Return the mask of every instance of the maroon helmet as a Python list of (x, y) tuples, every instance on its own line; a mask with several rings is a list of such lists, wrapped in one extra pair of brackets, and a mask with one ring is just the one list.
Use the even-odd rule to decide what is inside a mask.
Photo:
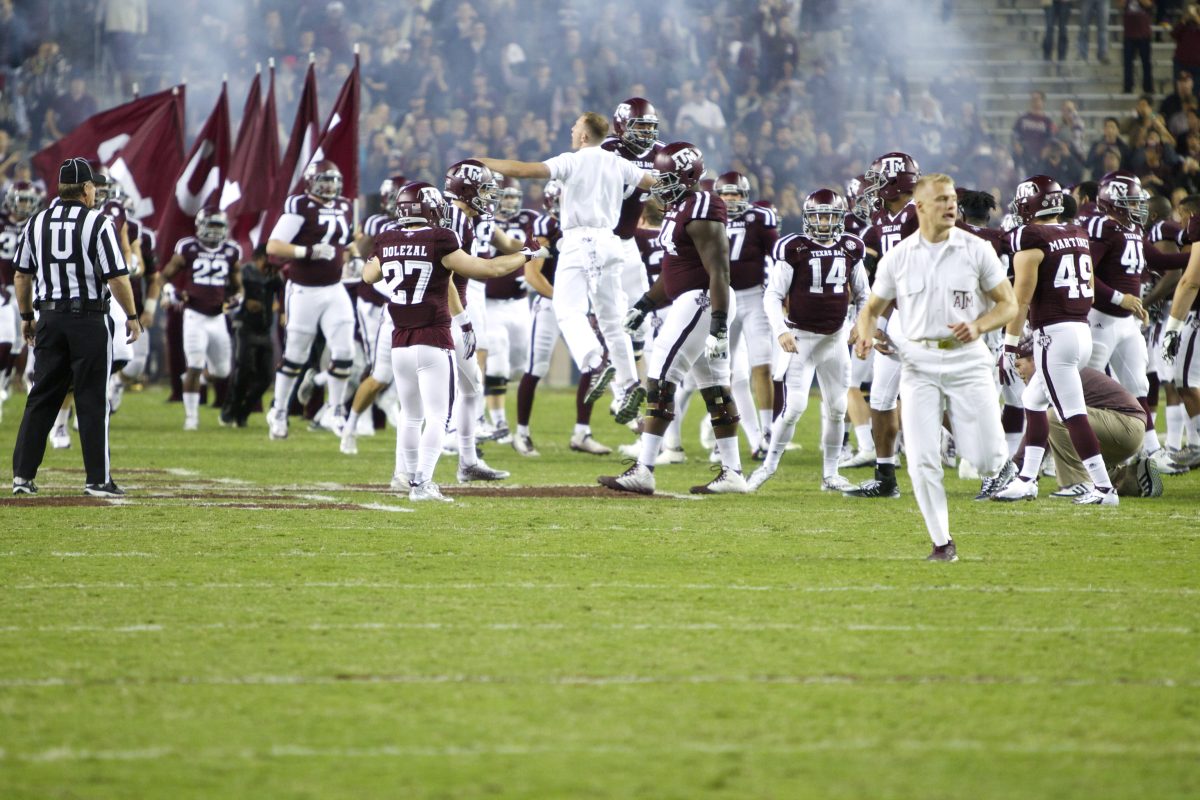
[(27, 181), (17, 181), (10, 188), (4, 198), (3, 209), (13, 217), (14, 221), (21, 222), (31, 217), (39, 210), (44, 198), (44, 193), (37, 185)]
[(1010, 212), (1026, 225), (1038, 217), (1053, 217), (1063, 213), (1063, 190), (1059, 183), (1048, 176), (1039, 174), (1029, 177), (1017, 186), (1014, 198), (1010, 204)]
[(657, 139), (658, 133), (659, 118), (653, 105), (642, 97), (632, 97), (619, 104), (613, 114), (612, 121), (614, 132), (619, 139), (634, 151), (643, 152), (651, 147)]
[(228, 239), (230, 226), (227, 214), (218, 208), (212, 207), (201, 210), (195, 219), (196, 225), (196, 238), (207, 248), (214, 250), (222, 246)]
[(392, 203), (396, 211), (396, 221), (401, 225), (419, 225), (424, 223), (435, 226), (441, 226), (445, 219), (446, 203), (438, 189), (427, 182), (417, 181), (405, 184), (396, 191)]
[(676, 142), (668, 145), (656, 154), (653, 167), (655, 182), (651, 189), (652, 194), (666, 207), (677, 202), (695, 185), (700, 181), (704, 173), (703, 155), (699, 148), (689, 142)]
[(497, 197), (497, 185), (492, 171), (478, 160), (468, 159), (453, 164), (446, 172), (443, 193), (447, 199), (461, 201), (480, 213), (487, 214), (491, 212)]
[[(736, 218), (745, 213), (750, 207), (749, 199), (751, 187), (748, 178), (740, 172), (730, 171), (719, 176), (715, 181), (714, 190), (726, 202), (729, 218)], [(732, 200), (728, 199), (728, 195), (736, 195), (739, 199)]]
[(543, 188), (543, 206), (548, 213), (557, 219), (560, 213), (560, 204), (563, 185), (559, 180), (551, 180), (546, 182)]
[(839, 238), (845, 232), (845, 216), (849, 209), (844, 198), (832, 189), (820, 189), (808, 195), (803, 203), (802, 224), (804, 235), (815, 241), (828, 241)]
[(396, 217), (396, 212), (394, 202), (397, 190), (410, 182), (405, 176), (397, 174), (386, 178), (382, 182), (380, 188), (381, 206), (385, 213), (392, 217)]
[(895, 200), (902, 194), (910, 194), (914, 191), (916, 183), (921, 175), (919, 166), (913, 157), (903, 152), (889, 152), (875, 159), (865, 174), (866, 182), (866, 192), (873, 209), (880, 208), (882, 202)]
[(855, 217), (864, 223), (869, 223), (873, 208), (867, 192), (868, 180), (865, 174), (860, 174), (846, 183), (846, 201)]
[(521, 209), (523, 196), (519, 182), (515, 178), (504, 176), (499, 176), (499, 201), (495, 211), (495, 216), (502, 220), (510, 220), (517, 216)]
[(328, 159), (315, 162), (311, 162), (306, 168), (303, 176), (307, 193), (326, 201), (332, 200), (340, 196), (343, 188), (343, 177), (340, 168), (333, 162)]
[(1144, 225), (1149, 217), (1149, 194), (1144, 190), (1138, 177), (1131, 172), (1123, 170), (1106, 173), (1100, 180), (1097, 191), (1096, 203), (1099, 209), (1125, 226), (1133, 224)]

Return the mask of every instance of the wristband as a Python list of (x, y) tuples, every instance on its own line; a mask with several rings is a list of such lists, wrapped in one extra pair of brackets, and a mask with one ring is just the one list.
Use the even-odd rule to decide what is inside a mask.
[(1178, 319), (1172, 316), (1169, 316), (1165, 328), (1166, 333), (1181, 331), (1185, 325), (1185, 320)]
[(136, 321), (140, 318), (139, 317), (136, 313), (134, 314), (127, 314), (127, 321)]
[(20, 319), (26, 322), (30, 321), (34, 321), (35, 317), (34, 313), (32, 311), (28, 312), (20, 312)]
[(1117, 306), (1120, 306), (1122, 302), (1125, 297), (1125, 294), (1114, 289), (1112, 297), (1112, 303)]
[(464, 310), (452, 318), (452, 322), (461, 328), (470, 324), (469, 314)]
[(145, 300), (144, 305), (144, 311), (152, 316), (155, 314), (158, 308), (158, 299), (155, 298)]
[(727, 311), (711, 311), (710, 334), (715, 335), (719, 333), (725, 333), (727, 330)]
[(308, 248), (303, 246), (294, 246), (295, 250), (293, 256), (294, 259), (303, 259), (307, 257), (308, 253)]
[(634, 308), (641, 312), (646, 313), (653, 311), (655, 307), (654, 302), (648, 297), (648, 293), (642, 295), (634, 305)]
[(1005, 333), (1004, 344), (1006, 348), (1017, 348), (1020, 342), (1020, 336)]

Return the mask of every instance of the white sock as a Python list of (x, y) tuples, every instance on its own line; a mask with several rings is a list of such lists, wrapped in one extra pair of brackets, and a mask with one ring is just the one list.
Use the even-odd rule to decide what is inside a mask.
[(351, 410), (347, 417), (346, 426), (346, 430), (351, 433), (355, 433), (357, 429), (357, 424), (361, 413)]
[(66, 427), (70, 418), (70, 410), (68, 406), (67, 408), (60, 408), (60, 409), (56, 416), (54, 426), (56, 427)]
[(1024, 460), (1020, 474), (1021, 479), (1028, 481), (1037, 481), (1045, 453), (1045, 448), (1027, 445), (1024, 452)]
[(199, 392), (183, 392), (182, 395), (183, 404), (185, 409), (185, 417), (190, 418), (198, 417), (198, 413), (200, 401), (200, 396)]
[(419, 476), (419, 454), (422, 422), (421, 418), (410, 419), (405, 416), (401, 422), (401, 426), (397, 433), (397, 451), (396, 466), (397, 470), (407, 473), (411, 481), (419, 481), (430, 476)]
[(1190, 417), (1187, 432), (1189, 435), (1190, 440), (1193, 445), (1200, 443), (1200, 414), (1196, 415), (1197, 416)]
[(1165, 412), (1166, 422), (1166, 446), (1171, 450), (1180, 450), (1183, 444), (1184, 431), (1186, 426), (1186, 411), (1181, 403), (1174, 405), (1168, 405)]
[(748, 380), (735, 382), (731, 387), (731, 393), (740, 415), (740, 423), (747, 436), (748, 442), (751, 448), (756, 448), (760, 443), (762, 436), (762, 430), (759, 425)]
[(522, 425), (518, 424), (517, 429), (517, 434), (520, 436), (527, 437), (531, 437), (530, 426), (526, 425)]
[(876, 460), (878, 464), (890, 464), (894, 465), (897, 463), (897, 459), (894, 454), (889, 456), (878, 456)]
[(681, 430), (680, 425), (683, 414), (677, 411), (674, 417), (669, 424), (667, 430), (663, 436), (665, 448), (676, 450), (682, 449)]
[(328, 403), (333, 409), (334, 414), (340, 415), (345, 412), (344, 403), (347, 391), (348, 379), (344, 377), (340, 377), (329, 375), (326, 384), (328, 392)]
[(822, 440), (823, 448), (823, 477), (827, 478), (837, 474), (838, 464), (841, 455), (843, 435), (845, 427), (844, 419), (833, 420), (826, 418), (824, 422), (824, 427)]
[(769, 471), (773, 472), (777, 469), (783, 455), (794, 434), (795, 428), (798, 421), (789, 423), (787, 414), (782, 414), (773, 421), (771, 441), (764, 464)]
[(476, 394), (470, 395), (460, 394), (458, 407), (455, 416), (459, 449), (458, 456), (460, 465), (468, 467), (477, 463), (478, 459), (475, 448), (476, 410), (480, 395)]
[(740, 472), (741, 470), (740, 451), (736, 433), (734, 436), (715, 439), (715, 448), (720, 458), (721, 463), (725, 468)]
[(853, 426), (859, 450), (873, 450), (875, 447), (870, 423)]
[(1009, 458), (1014, 457), (1020, 447), (1020, 443), (1023, 437), (1023, 433), (1004, 433), (1006, 443), (1008, 448)]
[(583, 438), (591, 434), (590, 425), (576, 423), (574, 426), (573, 435), (579, 438)]
[(1112, 485), (1106, 469), (1102, 455), (1097, 455), (1083, 461), (1083, 464), (1092, 479), (1093, 484), (1099, 489), (1112, 489)]
[(297, 377), (285, 374), (277, 371), (275, 377), (275, 389), (273, 403), (273, 407), (281, 411), (286, 411), (288, 400), (297, 380)]
[(638, 460), (640, 464), (653, 470), (654, 465), (662, 444), (663, 436), (643, 432), (641, 436), (641, 454)]
[(330, 376), (328, 372), (322, 371), (315, 375), (313, 380), (314, 386), (326, 386), (332, 376)]
[(766, 409), (760, 409), (758, 412), (759, 426), (764, 435), (772, 430), (772, 411), (771, 407)]
[(507, 427), (506, 414), (505, 408), (502, 407), (494, 409), (489, 409), (489, 415), (493, 426), (497, 428)]
[(1153, 427), (1145, 431), (1144, 436), (1143, 451), (1148, 455), (1153, 453), (1162, 448), (1158, 437), (1157, 432)]

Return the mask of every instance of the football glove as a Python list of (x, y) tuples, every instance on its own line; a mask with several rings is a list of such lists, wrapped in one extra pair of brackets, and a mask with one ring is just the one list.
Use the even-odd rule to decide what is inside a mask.
[(710, 331), (705, 341), (705, 353), (709, 359), (723, 359), (728, 358), (729, 352), (727, 321), (727, 312), (721, 311), (715, 311), (711, 313)]
[(1164, 335), (1162, 342), (1162, 357), (1163, 361), (1169, 364), (1174, 362), (1178, 354), (1181, 342), (1181, 333), (1177, 330), (1169, 330)]
[(639, 333), (646, 314), (653, 310), (653, 304), (645, 294), (644, 294), (627, 313), (623, 321), (623, 330), (632, 337)]
[(332, 260), (336, 254), (336, 249), (333, 245), (325, 243), (318, 243), (313, 245), (309, 248), (308, 257), (311, 260)]
[(521, 254), (525, 256), (527, 262), (536, 259), (544, 259), (549, 257), (550, 253), (549, 249), (543, 245), (535, 249), (530, 247), (527, 247), (521, 250)]

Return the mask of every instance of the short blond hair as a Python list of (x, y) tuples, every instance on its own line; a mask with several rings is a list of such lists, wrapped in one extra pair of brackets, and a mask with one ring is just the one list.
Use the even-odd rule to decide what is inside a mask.
[(948, 175), (939, 173), (930, 173), (922, 176), (917, 182), (914, 188), (914, 195), (920, 193), (925, 186), (931, 187), (938, 184), (944, 184), (955, 185), (954, 179)]
[(607, 118), (596, 112), (592, 111), (588, 111), (581, 115), (588, 133), (590, 139), (598, 143), (602, 141), (608, 133), (609, 125)]

